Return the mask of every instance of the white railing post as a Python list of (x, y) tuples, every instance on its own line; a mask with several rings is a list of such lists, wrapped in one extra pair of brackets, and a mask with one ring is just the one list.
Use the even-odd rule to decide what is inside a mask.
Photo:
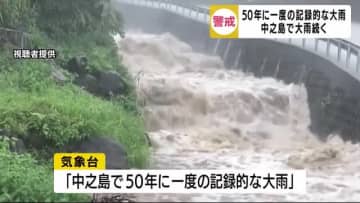
[(337, 57), (337, 61), (340, 62), (341, 57), (341, 53), (342, 45), (340, 41), (337, 43), (338, 48)]
[(326, 44), (327, 42), (326, 47), (326, 56), (329, 56), (330, 48), (330, 39), (327, 39), (327, 40)]
[(357, 59), (356, 72), (359, 72), (360, 68), (360, 50), (357, 50), (358, 54), (357, 52)]
[(263, 76), (263, 73), (265, 69), (265, 66), (267, 62), (268, 59), (269, 58), (265, 57), (262, 62), (260, 69), (260, 76)]
[(242, 53), (242, 52), (241, 48), (240, 48), (237, 56), (234, 63), (233, 67), (234, 69), (238, 68)]
[(318, 39), (315, 39), (315, 49), (314, 47), (315, 51), (316, 53), (318, 51), (318, 47), (319, 41)]
[(279, 73), (281, 60), (280, 57), (278, 60), (274, 74), (274, 78), (277, 78)]
[(224, 53), (224, 57), (223, 55), (224, 58), (224, 60), (225, 62), (227, 58), (231, 47), (232, 41), (233, 40), (229, 39), (227, 44), (226, 49)]
[(300, 66), (302, 67), (301, 68), (299, 77), (297, 82), (299, 83), (297, 84), (300, 84), (304, 82), (304, 80), (306, 73), (306, 65), (304, 64)]
[(306, 39), (304, 37), (302, 40), (302, 48), (305, 48), (306, 44)]
[(199, 20), (200, 13), (200, 9), (198, 7), (196, 10), (196, 19)]
[(218, 48), (220, 45), (220, 39), (217, 39), (216, 42), (213, 52), (214, 55), (218, 54), (217, 53)]
[(351, 53), (351, 48), (350, 44), (347, 44), (347, 48), (346, 59), (346, 68), (350, 67), (349, 66), (350, 59)]

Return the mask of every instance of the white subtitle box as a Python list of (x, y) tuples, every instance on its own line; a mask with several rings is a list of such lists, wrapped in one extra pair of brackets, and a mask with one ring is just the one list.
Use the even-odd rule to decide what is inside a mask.
[(239, 38), (351, 38), (351, 5), (239, 5), (239, 24), (238, 28), (239, 34)]
[(306, 193), (306, 170), (249, 170), (245, 171), (241, 170), (54, 170), (54, 192), (59, 193), (252, 193), (275, 194), (293, 193), (300, 194)]
[(210, 5), (210, 37), (213, 38), (351, 38), (351, 5)]

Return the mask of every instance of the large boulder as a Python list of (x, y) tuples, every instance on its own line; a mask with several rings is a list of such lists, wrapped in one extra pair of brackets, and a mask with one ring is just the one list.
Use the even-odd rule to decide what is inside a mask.
[[(75, 78), (74, 83), (79, 86), (82, 87), (89, 92), (96, 96), (99, 96), (108, 99), (114, 96), (123, 94), (126, 88), (126, 84), (121, 75), (115, 71), (108, 71), (98, 70), (88, 71), (87, 66), (88, 62), (86, 57), (74, 57), (70, 59), (64, 68), (70, 72), (77, 75)], [(62, 77), (55, 73), (57, 80), (58, 78), (62, 79)]]
[(125, 33), (126, 32), (122, 31), (119, 33), (121, 38), (125, 38)]
[(0, 140), (3, 141), (8, 142), (9, 144), (9, 150), (12, 152), (20, 153), (24, 153), (26, 152), (26, 148), (24, 143), (23, 140), (12, 135), (13, 134), (9, 131), (4, 129), (0, 129)]
[(109, 99), (113, 96), (120, 95), (124, 93), (125, 89), (125, 83), (121, 77), (117, 72), (113, 71), (101, 71), (97, 70), (96, 72), (95, 70), (93, 75), (89, 74), (82, 75), (76, 78), (74, 81), (75, 84), (83, 88), (94, 95)]
[(79, 74), (77, 75), (81, 76), (87, 73), (88, 72), (87, 67), (88, 63), (88, 59), (84, 56), (77, 56), (72, 58), (71, 58), (64, 67), (64, 69), (68, 70), (69, 72)]
[(89, 92), (95, 95), (98, 95), (99, 90), (98, 89), (98, 83), (97, 79), (93, 76), (89, 74), (85, 74), (85, 75), (80, 76), (76, 78), (75, 77), (74, 84), (78, 85), (78, 86), (83, 88)]
[(97, 95), (107, 98), (109, 98), (112, 96), (120, 95), (124, 93), (126, 86), (126, 84), (122, 78), (120, 74), (114, 71), (96, 71), (95, 70), (94, 75), (97, 80)]
[(106, 157), (106, 169), (128, 169), (129, 167), (127, 158), (127, 154), (123, 146), (117, 142), (110, 138), (106, 137), (98, 136), (93, 136), (95, 137), (90, 137), (82, 141), (68, 145), (64, 148), (66, 152), (75, 153), (75, 152), (82, 153), (105, 153)]
[(26, 148), (25, 144), (22, 139), (18, 138), (12, 137), (12, 140), (10, 146), (10, 151), (15, 152), (21, 154), (25, 153), (26, 152)]

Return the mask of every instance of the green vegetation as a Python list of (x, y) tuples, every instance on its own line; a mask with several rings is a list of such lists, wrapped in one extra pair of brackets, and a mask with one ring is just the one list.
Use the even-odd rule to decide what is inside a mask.
[(76, 1), (70, 0), (54, 1), (30, 0), (37, 9), (37, 20), (39, 27), (51, 36), (60, 39), (65, 36), (88, 33), (91, 32), (99, 32), (112, 34), (117, 33), (122, 29), (122, 20), (120, 15), (112, 7), (109, 0), (84, 0)]
[(35, 22), (35, 11), (30, 1), (26, 0), (17, 0), (13, 1), (9, 0), (1, 0), (0, 3), (0, 25), (1, 27), (10, 28), (26, 29), (26, 27), (34, 26)]
[(33, 158), (29, 154), (21, 155), (10, 153), (6, 144), (0, 141), (0, 158), (2, 162), (0, 166), (1, 176), (0, 181), (1, 187), (0, 202), (89, 202), (91, 198), (89, 195), (59, 194), (53, 193), (53, 185), (52, 181), (53, 177), (52, 168), (47, 165), (41, 165)]
[[(50, 78), (49, 64), (35, 61), (18, 61), (19, 70), (9, 71), (0, 75), (0, 85), (3, 89), (0, 93), (0, 128), (8, 129), (16, 136), (26, 140), (30, 138), (43, 141), (40, 143), (34, 144), (33, 148), (45, 147), (51, 149), (62, 146), (69, 142), (81, 139), (87, 136), (96, 135), (116, 135), (116, 138), (128, 148), (131, 163), (136, 166), (141, 167), (145, 160), (144, 159), (146, 151), (145, 144), (143, 137), (144, 130), (142, 121), (137, 114), (124, 108), (118, 101), (106, 101), (91, 95), (78, 87), (69, 83), (63, 86), (58, 86)], [(15, 64), (13, 68), (17, 68)]]
[(122, 96), (108, 100), (94, 96), (72, 83), (73, 76), (65, 71), (69, 77), (65, 84), (59, 85), (52, 79), (51, 74), (54, 65), (44, 60), (13, 60), (12, 55), (12, 48), (16, 47), (15, 40), (7, 35), (0, 36), (7, 41), (0, 45), (0, 129), (6, 129), (11, 135), (24, 141), (27, 149), (27, 154), (18, 154), (10, 152), (7, 146), (8, 142), (0, 140), (0, 192), (0, 201), (62, 201), (90, 201), (90, 195), (53, 194), (52, 153), (62, 149), (66, 144), (92, 136), (111, 136), (124, 145), (128, 154), (130, 166), (140, 168), (145, 167), (149, 153), (144, 136), (144, 128), (143, 121), (135, 104), (135, 95), (133, 83), (117, 52), (117, 48), (111, 35), (120, 31), (122, 23), (119, 15), (112, 10), (108, 0), (65, 0), (61, 1), (51, 0), (47, 1), (37, 0), (0, 0), (0, 27), (23, 29), (30, 33), (30, 40), (33, 47), (46, 48), (55, 48), (57, 52), (56, 67), (63, 67), (70, 58), (79, 55), (85, 55), (89, 61), (88, 67), (90, 72), (96, 70), (110, 70), (117, 71), (122, 76), (126, 83), (126, 90)]

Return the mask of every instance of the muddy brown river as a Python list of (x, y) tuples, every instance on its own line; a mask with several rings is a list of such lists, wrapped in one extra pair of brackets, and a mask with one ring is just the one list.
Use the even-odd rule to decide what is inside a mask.
[(360, 201), (360, 146), (344, 142), (336, 135), (332, 135), (327, 142), (321, 142), (308, 129), (310, 118), (305, 87), (281, 82), (271, 78), (257, 78), (241, 71), (229, 70), (225, 68), (222, 60), (218, 57), (194, 52), (188, 44), (180, 41), (170, 34), (152, 35), (139, 32), (129, 32), (126, 37), (119, 42), (120, 51), (124, 62), (137, 81), (137, 90), (145, 119), (146, 127), (153, 146), (150, 168), (155, 169), (270, 169), (307, 169), (307, 193), (302, 195), (297, 194), (271, 195), (247, 194), (146, 194), (136, 195), (137, 201), (252, 201)]

